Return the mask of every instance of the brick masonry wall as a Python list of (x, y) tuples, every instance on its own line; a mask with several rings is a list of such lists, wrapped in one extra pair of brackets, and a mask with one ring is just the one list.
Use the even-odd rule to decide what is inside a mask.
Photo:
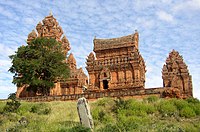
[(65, 95), (55, 96), (42, 96), (30, 97), (20, 98), (20, 100), (23, 100), (33, 102), (40, 102), (57, 101), (65, 101), (74, 100), (78, 100), (78, 98), (84, 97), (89, 100), (94, 100), (100, 98), (107, 97), (111, 97), (115, 98), (119, 97), (124, 98), (143, 98), (149, 96), (155, 96), (162, 97), (162, 94), (164, 90), (168, 89), (172, 89), (173, 88), (166, 87), (162, 87), (160, 88), (154, 88), (144, 89), (138, 88), (116, 89), (100, 91), (90, 91), (80, 94)]

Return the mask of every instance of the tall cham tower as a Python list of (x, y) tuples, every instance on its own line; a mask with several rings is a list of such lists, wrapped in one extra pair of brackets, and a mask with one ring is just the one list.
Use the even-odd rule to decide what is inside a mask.
[[(51, 89), (50, 94), (51, 95), (56, 95), (54, 96), (60, 95), (79, 94), (83, 92), (82, 87), (87, 85), (88, 79), (84, 72), (83, 72), (82, 68), (77, 68), (76, 65), (76, 61), (72, 53), (66, 58), (68, 59), (64, 61), (67, 63), (68, 63), (70, 70), (70, 77), (66, 80), (64, 80), (61, 78), (57, 80), (55, 80), (55, 87)], [(70, 44), (68, 40), (64, 34), (63, 35), (63, 31), (56, 19), (53, 16), (51, 12), (50, 14), (43, 19), (42, 22), (39, 22), (36, 27), (36, 30), (32, 30), (32, 31), (28, 36), (27, 43), (30, 44), (32, 40), (33, 40), (39, 37), (53, 38), (55, 39), (62, 44), (62, 50), (65, 56), (67, 56), (68, 52), (71, 48), (70, 49)], [(19, 97), (26, 97), (37, 96), (37, 93), (32, 93), (26, 90), (26, 85), (17, 88), (17, 92), (16, 96)]]
[(186, 98), (191, 97), (193, 96), (192, 87), (192, 78), (188, 71), (187, 66), (184, 62), (183, 59), (183, 57), (179, 55), (179, 53), (177, 51), (173, 50), (169, 55), (167, 59), (166, 58), (166, 63), (163, 67), (162, 72), (163, 83), (163, 87), (172, 87), (177, 88), (180, 92), (181, 99), (182, 98)]

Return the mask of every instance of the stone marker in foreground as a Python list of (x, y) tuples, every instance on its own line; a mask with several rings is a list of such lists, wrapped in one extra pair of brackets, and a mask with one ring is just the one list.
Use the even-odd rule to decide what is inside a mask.
[(88, 104), (86, 99), (83, 97), (78, 99), (77, 108), (80, 120), (80, 122), (83, 126), (91, 129), (92, 131), (94, 126), (93, 124), (93, 120), (90, 112), (90, 108)]

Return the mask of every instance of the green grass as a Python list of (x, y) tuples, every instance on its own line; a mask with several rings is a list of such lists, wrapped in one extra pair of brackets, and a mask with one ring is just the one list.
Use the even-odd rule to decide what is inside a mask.
[[(127, 100), (119, 99), (103, 98), (96, 101), (89, 101), (94, 122), (95, 127), (93, 131), (98, 132), (139, 132), (137, 131), (146, 132), (191, 132), (200, 132), (200, 104), (199, 100), (193, 99), (182, 100), (174, 99), (159, 99), (155, 97), (150, 97), (142, 100), (131, 99)], [(0, 131), (20, 131), (24, 132), (28, 131), (39, 132), (77, 132), (79, 131), (84, 132), (88, 130), (80, 126), (77, 110), (77, 102), (73, 101), (61, 102), (62, 101), (40, 103), (42, 102), (35, 103), (31, 102), (21, 102), (21, 106), (19, 108), (15, 113), (9, 112), (4, 112), (4, 108), (6, 104), (6, 101), (0, 101)], [(19, 120), (23, 118), (27, 119), (28, 123), (24, 125), (19, 123)]]

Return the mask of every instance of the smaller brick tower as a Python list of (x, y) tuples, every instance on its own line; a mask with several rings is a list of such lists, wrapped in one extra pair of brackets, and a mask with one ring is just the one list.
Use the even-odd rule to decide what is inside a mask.
[(192, 91), (192, 78), (188, 71), (187, 66), (183, 61), (183, 57), (179, 55), (178, 51), (172, 50), (171, 54), (170, 52), (168, 58), (166, 59), (166, 63), (163, 67), (162, 72), (163, 83), (163, 87), (171, 87), (178, 88), (180, 91), (180, 95), (181, 93), (182, 98), (186, 98), (191, 97), (193, 96)]

